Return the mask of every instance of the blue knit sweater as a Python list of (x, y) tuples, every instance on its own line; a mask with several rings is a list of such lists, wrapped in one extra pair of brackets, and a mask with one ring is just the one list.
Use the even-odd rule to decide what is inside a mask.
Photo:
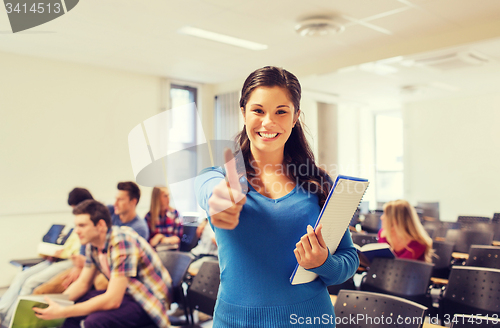
[[(309, 224), (314, 226), (320, 211), (317, 196), (309, 193), (298, 185), (288, 194), (278, 199), (270, 199), (258, 193), (252, 186), (248, 184), (247, 200), (240, 214), (238, 226), (233, 230), (214, 228), (219, 249), (219, 260), (221, 272), (221, 280), (214, 317), (214, 328), (223, 327), (294, 327), (298, 326), (317, 327), (335, 327), (335, 317), (333, 308), (326, 286), (343, 283), (354, 274), (360, 263), (349, 232), (346, 232), (335, 253), (329, 256), (324, 264), (317, 268), (310, 270), (320, 275), (317, 279), (307, 284), (291, 285), (289, 279), (297, 263), (293, 250)], [(214, 187), (225, 177), (222, 168), (211, 168), (201, 172), (195, 181), (198, 203), (208, 214), (208, 201)], [(243, 177), (240, 183), (247, 184)]]

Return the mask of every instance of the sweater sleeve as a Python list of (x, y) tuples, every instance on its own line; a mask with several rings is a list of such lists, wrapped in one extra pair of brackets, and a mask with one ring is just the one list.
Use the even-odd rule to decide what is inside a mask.
[(349, 230), (346, 231), (334, 254), (330, 254), (325, 262), (320, 266), (310, 270), (318, 275), (323, 282), (327, 285), (335, 285), (343, 283), (348, 279), (353, 276), (359, 266), (359, 260), (356, 249), (353, 244)]
[[(208, 205), (208, 201), (212, 194), (214, 188), (225, 177), (224, 172), (221, 167), (211, 167), (203, 170), (199, 173), (195, 180), (195, 190), (198, 203), (201, 208), (206, 211), (208, 216), (208, 211), (209, 209)], [(209, 216), (208, 219), (210, 220)]]
[(388, 244), (387, 238), (386, 237), (382, 237), (382, 235), (383, 229), (380, 229), (377, 235), (378, 241), (378, 243), (386, 243)]
[(424, 253), (426, 249), (426, 246), (421, 244), (414, 240), (407, 245), (407, 249), (406, 249), (402, 252), (398, 254), (397, 253), (397, 258), (409, 259), (418, 260)]

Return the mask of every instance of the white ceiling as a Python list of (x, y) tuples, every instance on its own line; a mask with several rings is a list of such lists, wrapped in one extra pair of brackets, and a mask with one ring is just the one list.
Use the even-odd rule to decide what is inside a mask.
[[(401, 62), (389, 63), (399, 71), (383, 76), (357, 69), (358, 64), (399, 56), (412, 59), (415, 53), (426, 53), (445, 48), (457, 50), (472, 48), (500, 61), (499, 41), (483, 42), (500, 36), (500, 0), (255, 0), (251, 1), (233, 0), (84, 0), (65, 15), (55, 20), (26, 31), (12, 34), (6, 12), (0, 13), (0, 51), (95, 65), (203, 83), (222, 83), (235, 80), (241, 80), (256, 68), (267, 65), (282, 66), (299, 75), (305, 88), (344, 99), (388, 107), (399, 101), (411, 100), (418, 96), (450, 93), (482, 88), (475, 79), (490, 79), (487, 84), (498, 83), (499, 68), (497, 63), (445, 72), (419, 67), (404, 67)], [(299, 19), (316, 15), (339, 15), (346, 28), (343, 33), (326, 37), (304, 38), (295, 33), (294, 26)], [(248, 50), (180, 34), (176, 31), (188, 25), (268, 45), (268, 49), (260, 51)], [(400, 93), (401, 86), (418, 85), (425, 90), (418, 94), (405, 95)]]
[[(500, 38), (478, 42), (437, 51), (427, 52), (423, 54), (395, 57), (380, 61), (346, 67), (330, 73), (305, 77), (301, 81), (303, 88), (317, 98), (327, 102), (342, 102), (378, 110), (388, 110), (400, 108), (402, 103), (421, 100), (483, 94), (499, 92), (500, 78)], [(425, 65), (420, 65), (412, 63), (415, 59), (430, 58), (446, 55), (471, 52), (483, 55), (489, 62), (479, 65), (469, 65), (463, 61), (458, 61), (461, 67), (446, 69)], [(370, 68), (382, 65), (386, 70), (379, 71)]]

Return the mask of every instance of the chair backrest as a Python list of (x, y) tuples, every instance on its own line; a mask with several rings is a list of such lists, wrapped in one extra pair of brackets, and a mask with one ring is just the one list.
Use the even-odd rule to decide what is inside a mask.
[(462, 230), (481, 231), (492, 231), (492, 224), (489, 222), (481, 222), (467, 223), (464, 222), (460, 223), (460, 229)]
[(431, 275), (434, 265), (420, 261), (399, 259), (379, 258), (374, 258), (370, 266), (364, 281), (361, 283), (361, 289), (377, 292), (387, 293), (398, 296), (413, 296), (426, 294), (428, 289)]
[(454, 247), (454, 244), (449, 242), (443, 241), (433, 241), (433, 249), (436, 255), (433, 259), (434, 266), (434, 270), (445, 269), (450, 268), (451, 264), (452, 255)]
[(450, 328), (497, 328), (500, 322), (498, 318), (481, 316), (482, 315), (475, 315), (455, 314), (453, 318), (450, 318), (451, 325)]
[(364, 219), (361, 224), (363, 230), (368, 232), (371, 233), (378, 233), (378, 232), (381, 228), (382, 223), (380, 218), (382, 214), (381, 212), (370, 212), (364, 216)]
[(181, 239), (180, 249), (179, 250), (183, 252), (188, 252), (198, 244), (199, 239), (196, 234), (196, 229), (197, 231), (198, 224), (197, 223), (195, 224), (187, 224), (183, 226), (183, 235)]
[(443, 223), (440, 221), (425, 221), (422, 223), (424, 228), (430, 237), (433, 239), (438, 235), (438, 233), (443, 226)]
[(468, 258), (466, 262), (466, 266), (483, 267), (500, 269), (500, 247), (489, 246), (471, 245)]
[(455, 244), (454, 249), (455, 252), (468, 253), (471, 245), (491, 245), (493, 240), (494, 232), (492, 231), (454, 230), (448, 230), (446, 234), (446, 241), (451, 242)]
[(423, 326), (426, 311), (427, 307), (405, 299), (393, 296), (370, 292), (346, 290), (340, 290), (335, 305), (336, 327), (341, 328), (355, 328), (362, 327), (369, 328), (396, 327), (419, 328)]
[(457, 222), (462, 223), (470, 223), (483, 222), (487, 223), (490, 222), (491, 219), (489, 217), (473, 216), (458, 216)]
[(436, 235), (438, 228), (436, 227), (424, 227), (425, 230), (428, 235), (431, 239), (434, 239), (435, 234)]
[(500, 213), (494, 213), (493, 217), (492, 218), (492, 222), (495, 223), (500, 223)]
[(170, 251), (159, 251), (158, 254), (164, 266), (169, 273), (172, 279), (172, 289), (178, 288), (182, 283), (190, 264), (191, 264), (192, 258), (189, 254), (176, 251)]
[(500, 222), (493, 222), (492, 220), (491, 227), (491, 231), (495, 232), (494, 233), (493, 241), (500, 241)]
[(500, 286), (500, 270), (496, 269), (464, 266), (454, 266), (451, 271), (447, 287), (440, 303), (440, 308), (444, 315), (457, 313), (470, 314), (496, 314), (500, 313), (500, 289), (497, 287)]
[[(456, 230), (460, 229), (460, 223), (457, 222), (441, 221), (440, 224), (436, 224), (437, 228), (438, 227), (435, 233), (434, 238), (442, 237), (444, 238), (445, 237), (448, 230)], [(427, 221), (424, 226), (428, 225)]]
[(213, 315), (215, 305), (220, 281), (220, 274), (219, 263), (216, 261), (208, 261), (203, 263), (188, 290), (187, 295), (188, 301), (192, 309), (196, 309), (206, 314)]
[(439, 213), (439, 202), (417, 202), (417, 207), (421, 208), (423, 211), (423, 215), (427, 217), (435, 218), (439, 221), (440, 218)]
[(357, 244), (358, 246), (362, 246), (366, 244), (374, 243), (378, 243), (378, 239), (377, 234), (371, 233), (367, 234), (357, 233), (353, 232), (352, 234), (351, 232), (352, 239), (354, 244)]

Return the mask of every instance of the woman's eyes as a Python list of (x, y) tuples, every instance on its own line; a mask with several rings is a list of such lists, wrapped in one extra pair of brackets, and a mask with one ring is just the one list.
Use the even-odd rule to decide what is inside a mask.
[[(265, 112), (261, 109), (253, 109), (252, 111), (255, 113), (259, 114), (263, 114)], [(281, 114), (285, 114), (288, 112), (284, 110), (278, 110), (277, 112), (276, 110), (276, 114), (281, 115)]]

